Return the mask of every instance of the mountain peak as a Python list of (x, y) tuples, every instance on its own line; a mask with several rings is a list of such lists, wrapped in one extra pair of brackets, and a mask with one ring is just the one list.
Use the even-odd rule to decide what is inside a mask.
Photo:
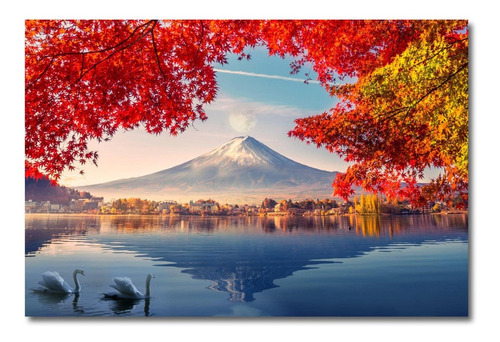
[(247, 135), (248, 136), (239, 136), (232, 139), (228, 142), (239, 142), (241, 143), (247, 141), (255, 141), (257, 140), (252, 137)]
[(283, 163), (288, 163), (289, 159), (274, 151), (251, 136), (240, 136), (234, 138), (225, 144), (214, 150), (198, 158), (202, 163), (216, 164), (222, 166), (236, 165), (241, 167), (246, 166), (268, 165), (283, 166)]
[(239, 199), (246, 202), (251, 199), (256, 200), (271, 196), (286, 196), (286, 198), (302, 198), (327, 196), (331, 194), (331, 184), (336, 173), (316, 169), (296, 162), (282, 155), (250, 136), (239, 136), (232, 139), (221, 146), (211, 151), (184, 163), (149, 175), (83, 187), (81, 189), (90, 190), (95, 194), (117, 197), (122, 196), (145, 196), (150, 199), (156, 199), (164, 197), (176, 198), (184, 200), (199, 198), (218, 196), (219, 200), (232, 201)]

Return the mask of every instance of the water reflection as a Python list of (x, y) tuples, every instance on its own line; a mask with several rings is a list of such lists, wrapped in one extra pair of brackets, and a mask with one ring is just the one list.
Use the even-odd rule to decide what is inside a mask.
[(33, 291), (38, 297), (39, 302), (43, 304), (50, 305), (56, 305), (62, 303), (63, 303), (69, 298), (73, 296), (72, 294), (60, 293), (55, 293), (39, 291)]
[(130, 314), (134, 311), (135, 307), (143, 303), (144, 305), (143, 312), (144, 310), (144, 316), (148, 317), (155, 315), (150, 313), (150, 300), (151, 299), (147, 298), (143, 300), (137, 299), (119, 299), (103, 298), (102, 301), (110, 303), (109, 307), (112, 312), (116, 315), (125, 315)]
[[(80, 234), (114, 252), (132, 252), (145, 258), (154, 259), (158, 267), (177, 267), (194, 279), (207, 280), (211, 282), (209, 289), (227, 293), (229, 301), (240, 302), (250, 302), (255, 300), (255, 294), (276, 287), (275, 280), (291, 276), (295, 272), (344, 258), (357, 257), (375, 249), (382, 249), (395, 244), (402, 247), (421, 244), (427, 241), (446, 241), (451, 239), (467, 242), (468, 215), (370, 216), (353, 216), (335, 217), (211, 217), (205, 218), (173, 216), (130, 216), (86, 217), (78, 220), (47, 218), (40, 220), (27, 219), (26, 242), (28, 255), (42, 247), (38, 244), (33, 244), (30, 239), (41, 240), (36, 233), (43, 232), (44, 245), (56, 239), (62, 234)], [(110, 309), (118, 315), (130, 313), (141, 301), (110, 301)], [(149, 300), (144, 302), (144, 313), (149, 316)]]
[(380, 215), (352, 215), (340, 217), (336, 216), (320, 216), (306, 217), (298, 219), (294, 217), (280, 216), (260, 219), (260, 224), (263, 231), (272, 233), (278, 230), (290, 232), (297, 231), (309, 231), (313, 232), (324, 231), (331, 231), (354, 230), (356, 235), (366, 237), (381, 237), (387, 234), (391, 237), (396, 235), (407, 234), (413, 231), (421, 232), (430, 231), (434, 231), (439, 227), (439, 231), (460, 229), (467, 230), (468, 224), (468, 219), (467, 215), (459, 214), (461, 215), (414, 215), (402, 216)]
[(64, 303), (72, 298), (72, 304), (73, 312), (78, 315), (86, 313), (82, 306), (78, 304), (79, 299), (81, 294), (77, 293), (56, 293), (45, 291), (33, 290), (32, 293), (33, 295), (37, 296), (39, 303), (43, 305), (43, 306), (47, 306), (56, 308), (60, 305)]
[(75, 293), (74, 296), (74, 298), (72, 302), (73, 311), (78, 314), (84, 314), (85, 312), (82, 306), (78, 305), (78, 302), (80, 295), (79, 293)]
[(54, 215), (26, 215), (25, 226), (25, 254), (28, 255), (38, 250), (55, 239), (75, 235), (82, 235), (98, 233), (101, 223), (100, 218), (96, 216), (78, 215)]

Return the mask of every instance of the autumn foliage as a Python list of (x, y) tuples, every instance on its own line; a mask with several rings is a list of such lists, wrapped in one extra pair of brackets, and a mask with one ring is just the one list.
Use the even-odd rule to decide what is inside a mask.
[[(298, 120), (290, 135), (337, 153), (353, 164), (334, 180), (334, 194), (346, 198), (351, 195), (353, 186), (361, 186), (367, 190), (410, 199), (415, 204), (421, 204), (432, 198), (447, 199), (457, 194), (467, 200), (468, 176), (468, 32), (466, 21), (338, 20), (190, 20), (186, 21), (128, 20), (104, 21), (28, 20), (26, 24), (26, 81), (25, 85), (26, 157), (26, 176), (47, 176), (56, 182), (66, 168), (73, 170), (78, 163), (97, 162), (98, 153), (87, 148), (90, 139), (109, 140), (118, 129), (132, 129), (142, 125), (149, 133), (158, 134), (165, 131), (175, 135), (187, 129), (194, 120), (206, 120), (205, 105), (215, 100), (217, 92), (215, 65), (227, 63), (226, 56), (231, 53), (247, 58), (247, 47), (265, 46), (271, 55), (292, 56), (291, 72), (298, 72), (303, 65), (311, 65), (326, 91), (339, 99), (338, 104), (327, 112)], [(426, 187), (417, 184), (427, 167), (442, 168), (442, 175)]]

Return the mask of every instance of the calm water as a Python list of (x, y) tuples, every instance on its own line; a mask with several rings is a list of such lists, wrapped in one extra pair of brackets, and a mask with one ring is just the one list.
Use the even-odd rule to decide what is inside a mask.
[[(26, 316), (316, 316), (468, 316), (468, 219), (466, 215), (447, 215), (288, 218), (284, 217), (268, 218), (205, 218), (187, 217), (34, 215), (26, 215), (25, 271), (26, 297)], [(83, 289), (80, 295), (57, 296), (35, 293), (30, 289), (37, 288), (43, 271), (56, 270), (73, 286), (72, 273), (75, 268), (82, 268), (87, 276), (79, 278)], [(145, 289), (145, 278), (149, 272), (157, 277), (151, 281), (151, 300), (127, 301), (104, 300), (101, 293), (112, 290), (109, 286), (114, 276), (129, 276), (142, 293)]]

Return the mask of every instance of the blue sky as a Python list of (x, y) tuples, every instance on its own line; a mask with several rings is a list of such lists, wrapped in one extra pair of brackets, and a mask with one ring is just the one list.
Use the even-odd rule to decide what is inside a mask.
[(294, 128), (294, 119), (320, 113), (329, 109), (335, 104), (336, 99), (330, 97), (322, 87), (315, 82), (304, 83), (306, 72), (315, 80), (315, 75), (309, 66), (304, 66), (301, 73), (297, 75), (290, 75), (290, 66), (291, 58), (283, 59), (277, 56), (268, 56), (267, 49), (261, 47), (245, 51), (251, 54), (251, 60), (238, 60), (236, 56), (230, 56), (229, 63), (223, 66), (216, 64), (219, 89), (217, 99), (206, 108), (208, 119), (204, 122), (198, 121), (182, 134), (174, 137), (165, 132), (158, 136), (148, 134), (141, 128), (126, 132), (117, 132), (109, 142), (101, 143), (92, 142), (89, 148), (99, 150), (98, 168), (89, 164), (82, 168), (86, 174), (82, 176), (77, 172), (67, 172), (63, 174), (62, 184), (69, 186), (93, 184), (117, 179), (140, 176), (175, 166), (212, 150), (237, 136), (250, 135), (276, 151), (298, 162), (314, 167), (330, 171), (344, 171), (348, 165), (339, 158), (328, 152), (287, 136), (287, 132)]

